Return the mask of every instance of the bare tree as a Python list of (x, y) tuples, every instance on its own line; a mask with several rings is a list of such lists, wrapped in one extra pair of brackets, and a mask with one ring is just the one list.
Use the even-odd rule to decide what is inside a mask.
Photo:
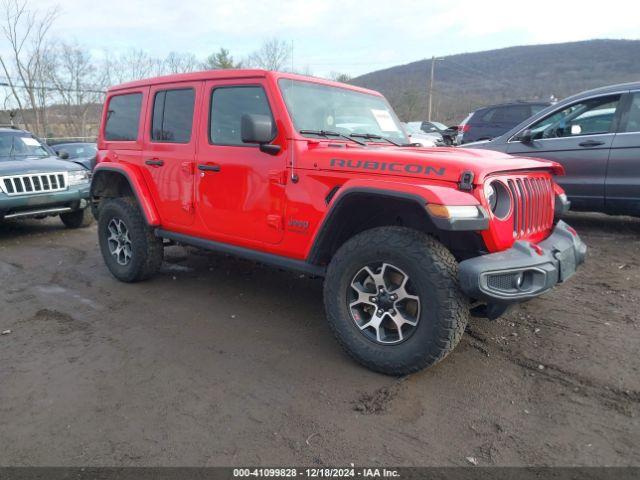
[(41, 13), (35, 10), (28, 9), (27, 0), (1, 0), (1, 19), (0, 34), (8, 41), (10, 53), (5, 58), (0, 55), (0, 64), (7, 78), (12, 95), (17, 105), (26, 128), (30, 129), (39, 134), (46, 134), (46, 110), (47, 94), (45, 80), (51, 66), (47, 60), (50, 47), (48, 40), (48, 33), (58, 14), (57, 8), (53, 8)]
[(132, 48), (125, 52), (115, 56), (107, 53), (102, 63), (101, 68), (107, 85), (112, 85), (145, 78), (162, 73), (164, 67), (162, 61), (156, 58), (152, 57), (144, 50)]
[(172, 74), (193, 72), (198, 69), (199, 63), (195, 55), (188, 53), (184, 53), (170, 52), (163, 63), (164, 69), (164, 73)]
[(105, 79), (98, 70), (88, 50), (75, 44), (60, 43), (52, 52), (48, 79), (54, 91), (50, 93), (57, 105), (54, 110), (60, 113), (60, 121), (64, 126), (66, 135), (81, 137), (89, 137), (88, 125), (91, 121), (95, 123), (99, 106), (103, 101), (105, 85)]
[(264, 41), (261, 48), (252, 53), (248, 58), (247, 62), (251, 67), (263, 68), (267, 70), (280, 71), (284, 70), (286, 65), (290, 58), (291, 52), (290, 48), (285, 41), (275, 38)]

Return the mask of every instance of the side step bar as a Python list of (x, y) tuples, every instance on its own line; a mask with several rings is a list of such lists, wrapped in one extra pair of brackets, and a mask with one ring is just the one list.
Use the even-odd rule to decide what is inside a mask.
[(204, 249), (226, 253), (239, 257), (258, 262), (274, 266), (279, 268), (301, 272), (315, 276), (324, 277), (326, 272), (324, 267), (316, 265), (303, 261), (277, 255), (262, 252), (197, 237), (190, 236), (161, 229), (156, 229), (154, 234), (158, 237), (165, 238), (176, 242), (193, 246)]
[(2, 218), (7, 219), (18, 218), (31, 217), (43, 215), (52, 215), (69, 212), (73, 210), (72, 208), (68, 207), (60, 207), (56, 208), (37, 210), (24, 211), (6, 215)]

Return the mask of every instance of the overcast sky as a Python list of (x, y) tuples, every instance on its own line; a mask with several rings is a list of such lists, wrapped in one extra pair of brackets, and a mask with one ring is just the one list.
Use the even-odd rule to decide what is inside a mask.
[(324, 75), (333, 70), (355, 75), (429, 57), (527, 44), (563, 42), (596, 38), (640, 38), (640, 3), (636, 0), (611, 0), (604, 2), (564, 0), (548, 1), (445, 0), (433, 1), (387, 0), (354, 0), (278, 1), (242, 0), (225, 1), (201, 0), (92, 0), (30, 0), (31, 7), (44, 9), (57, 4), (62, 8), (53, 35), (79, 42), (98, 52), (106, 49), (112, 52), (137, 47), (163, 58), (169, 51), (190, 52), (201, 58), (221, 47), (229, 49), (234, 57), (241, 58), (257, 48), (263, 40), (274, 36), (293, 44), (293, 65), (298, 71), (308, 67), (314, 75)]

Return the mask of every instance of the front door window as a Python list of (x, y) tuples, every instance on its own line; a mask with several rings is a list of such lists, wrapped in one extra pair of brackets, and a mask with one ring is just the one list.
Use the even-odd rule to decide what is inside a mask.
[(577, 136), (611, 133), (617, 107), (620, 99), (620, 95), (615, 95), (590, 99), (573, 104), (537, 122), (530, 127), (532, 134), (532, 139), (537, 140), (553, 138), (565, 138)]

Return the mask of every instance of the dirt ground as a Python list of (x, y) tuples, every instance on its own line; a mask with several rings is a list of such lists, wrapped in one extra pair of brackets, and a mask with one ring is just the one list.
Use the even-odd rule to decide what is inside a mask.
[(146, 283), (126, 285), (112, 279), (98, 252), (95, 226), (79, 231), (64, 230), (58, 220), (7, 223), (0, 226), (0, 331), (12, 330), (0, 338), (0, 465), (345, 465), (468, 465), (471, 456), (481, 465), (640, 465), (640, 219), (574, 214), (569, 219), (590, 246), (588, 262), (570, 282), (495, 321), (473, 320), (458, 348), (438, 367), (400, 380), (370, 372), (353, 363), (338, 347), (324, 321), (320, 281), (215, 254), (171, 246), (161, 274)]

